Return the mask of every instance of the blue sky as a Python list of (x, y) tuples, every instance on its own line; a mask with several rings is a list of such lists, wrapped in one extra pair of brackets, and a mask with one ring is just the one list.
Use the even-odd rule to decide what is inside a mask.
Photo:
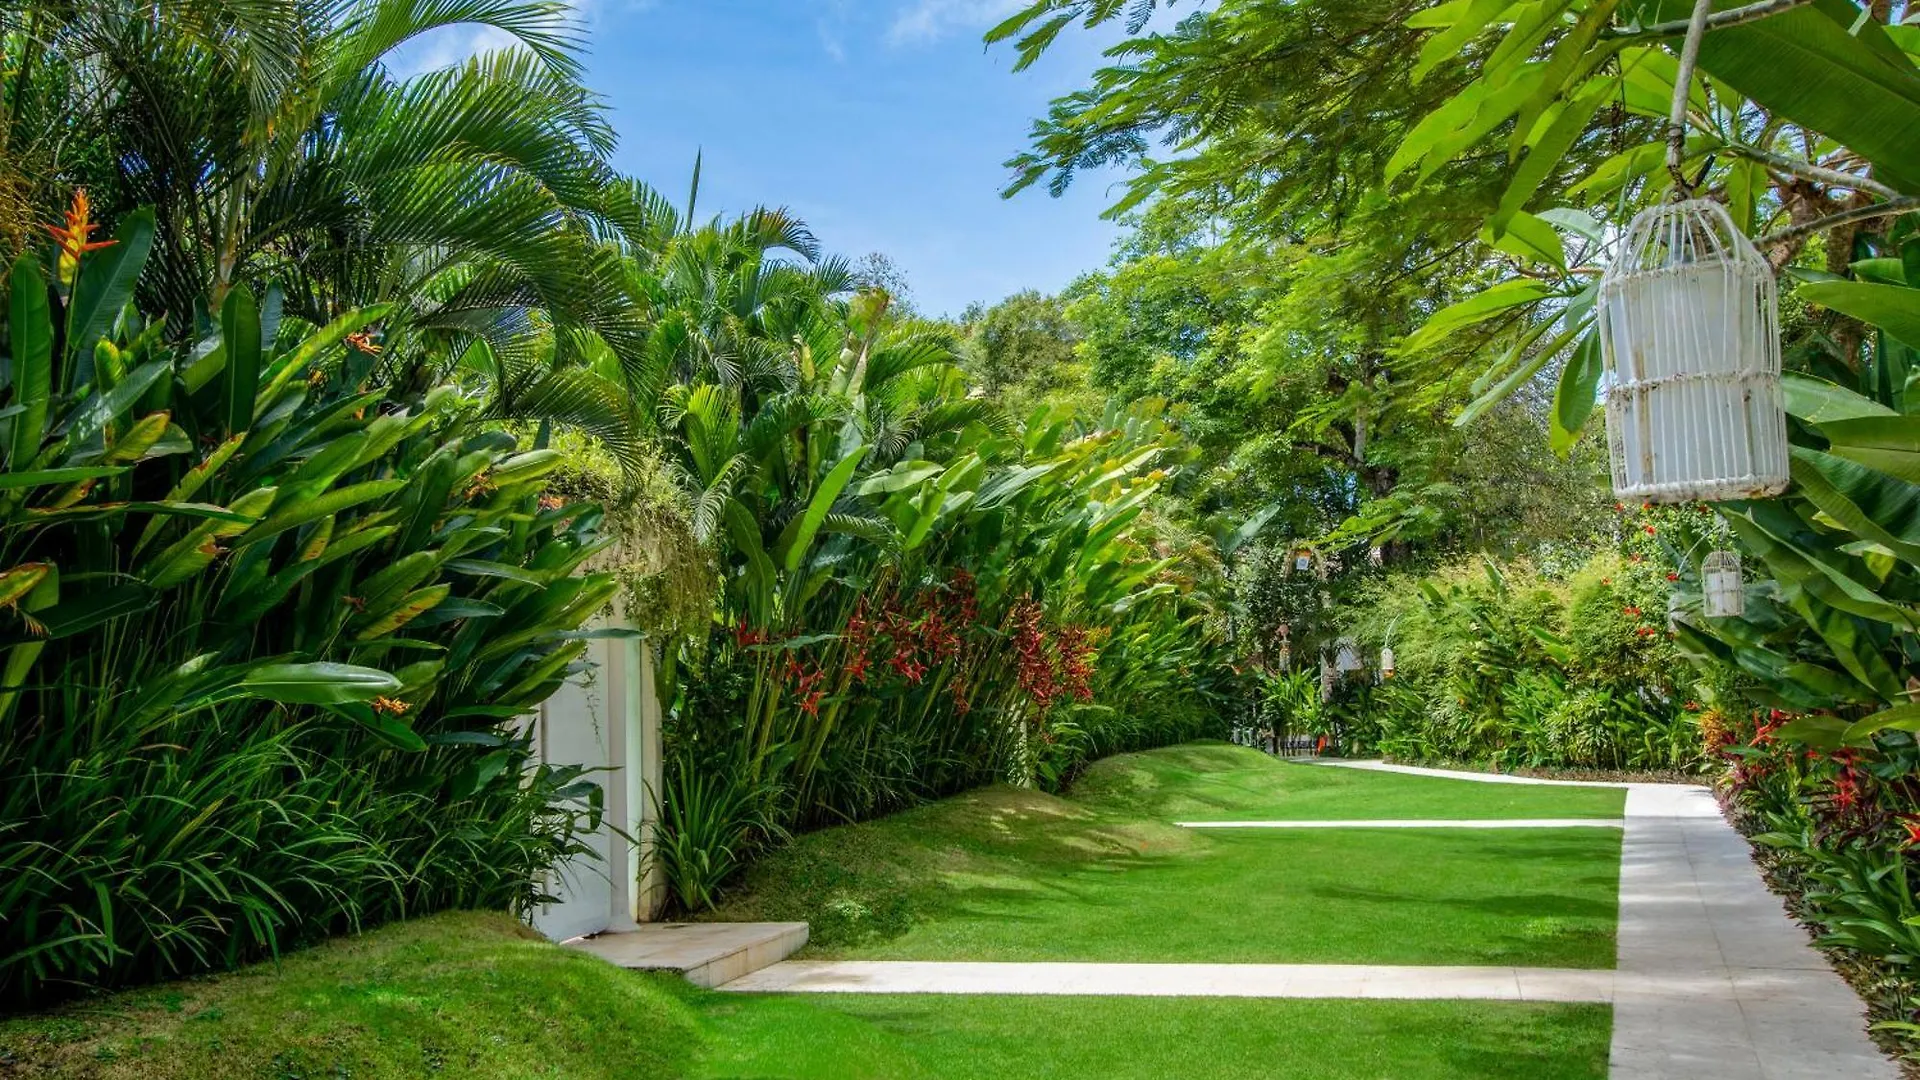
[[(1025, 288), (1056, 291), (1080, 273), (1104, 265), (1117, 229), (1098, 215), (1112, 201), (1108, 178), (1085, 176), (1060, 200), (1034, 189), (1003, 201), (1004, 160), (1024, 147), (1028, 126), (1053, 97), (1081, 86), (1098, 60), (1099, 39), (1075, 28), (1031, 70), (1013, 75), (1011, 47), (982, 48), (981, 33), (1021, 5), (1020, 0), (591, 0), (580, 9), (590, 45), (588, 82), (608, 100), (621, 140), (616, 165), (683, 200), (696, 152), (704, 153), (701, 216), (767, 204), (788, 206), (810, 224), (827, 249), (853, 257), (883, 251), (905, 271), (917, 305), (928, 314), (956, 314), (972, 300), (994, 301)], [(420, 43), (407, 66), (441, 63), (492, 41), (484, 33)]]

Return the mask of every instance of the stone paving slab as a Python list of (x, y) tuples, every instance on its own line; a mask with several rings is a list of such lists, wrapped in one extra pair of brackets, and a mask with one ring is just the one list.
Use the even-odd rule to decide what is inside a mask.
[(1705, 786), (1562, 781), (1360, 762), (1321, 760), (1320, 764), (1484, 782), (1624, 787), (1626, 791), (1610, 1078), (1625, 1080), (1896, 1080), (1900, 1070), (1867, 1038), (1864, 1006), (1764, 886), (1745, 840), (1727, 822)]
[(701, 987), (713, 987), (735, 980), (788, 958), (807, 944), (810, 926), (804, 922), (778, 923), (647, 923), (632, 931), (612, 932), (566, 941), (563, 945), (630, 969), (676, 971)]
[(1174, 823), (1180, 827), (1202, 829), (1519, 829), (1605, 828), (1620, 829), (1626, 825), (1623, 819), (1578, 818), (1574, 819), (1418, 819), (1251, 821), (1184, 821)]
[(728, 992), (1157, 996), (1269, 998), (1436, 999), (1577, 1002), (1612, 1001), (1615, 978), (1612, 971), (1471, 966), (1320, 965), (1309, 964), (1015, 963), (888, 961), (787, 961), (721, 986)]

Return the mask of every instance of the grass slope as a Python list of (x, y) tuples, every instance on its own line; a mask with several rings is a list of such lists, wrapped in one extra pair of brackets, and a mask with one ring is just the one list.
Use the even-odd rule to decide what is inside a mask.
[(1594, 818), (1620, 818), (1624, 811), (1625, 789), (1486, 783), (1286, 762), (1251, 749), (1223, 744), (1196, 744), (1106, 759), (1095, 764), (1075, 788), (1075, 799), (1090, 805), (1167, 821), (1275, 820)]
[(237, 973), (114, 996), (46, 1015), (0, 1021), (0, 1076), (116, 1080), (405, 1080), (423, 1077), (596, 1080), (986, 1080), (1014, 1076), (1075, 1080), (1150, 1080), (1181, 1075), (1236, 1080), (1597, 1080), (1605, 1075), (1610, 1022), (1606, 1007), (1504, 1003), (861, 996), (748, 996), (699, 991), (671, 977), (626, 972), (544, 943), (502, 915), (441, 915), (334, 942)]
[(1271, 805), (1287, 804), (1297, 789), (1305, 806), (1338, 806), (1350, 817), (1392, 817), (1415, 805), (1434, 806), (1433, 816), (1457, 816), (1462, 793), (1421, 787), (1412, 797), (1401, 776), (1285, 765), (1241, 747), (1213, 746), (1129, 755), (1102, 764), (1072, 800), (1003, 787), (978, 791), (873, 822), (812, 833), (759, 865), (713, 919), (804, 919), (813, 925), (812, 957), (919, 960), (1483, 964), (1604, 968), (1612, 965), (1620, 834), (1615, 830), (1201, 831), (1178, 828), (1161, 809), (1192, 803), (1191, 791), (1243, 790)]
[(656, 979), (636, 978), (589, 957), (557, 948), (504, 914), (449, 914), (397, 924), (357, 937), (343, 938), (229, 975), (196, 979), (116, 995), (47, 1015), (0, 1022), (0, 1077), (68, 1077), (95, 1080), (404, 1080), (428, 1076), (597, 1080), (679, 1076), (701, 1047), (700, 1017)]

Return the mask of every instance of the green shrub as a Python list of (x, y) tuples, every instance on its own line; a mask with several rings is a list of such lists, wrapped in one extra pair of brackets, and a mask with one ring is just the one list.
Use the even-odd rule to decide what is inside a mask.
[(354, 311), (321, 328), (272, 323), (243, 287), (226, 295), (216, 332), (191, 349), (163, 344), (159, 328), (120, 308), (153, 235), (150, 216), (134, 215), (114, 248), (87, 258), (69, 290), (27, 255), (11, 269), (0, 490), (0, 651), (0, 999), (22, 1005), (77, 990), (232, 966), (322, 934), (449, 907), (526, 908), (545, 867), (582, 849), (575, 832), (599, 801), (578, 768), (529, 768), (530, 736), (516, 719), (548, 696), (583, 653), (576, 629), (614, 594), (609, 577), (575, 573), (598, 550), (596, 509), (543, 498), (543, 478), (560, 456), (467, 424), (467, 401), (450, 387), (407, 401), (362, 388), (380, 345), (369, 331), (380, 311)]
[(1425, 577), (1392, 574), (1374, 586), (1348, 618), (1363, 647), (1372, 652), (1390, 644), (1396, 655), (1396, 673), (1385, 685), (1348, 696), (1354, 701), (1349, 750), (1376, 750), (1401, 760), (1478, 763), (1501, 767), (1574, 767), (1600, 769), (1691, 769), (1701, 764), (1702, 742), (1687, 707), (1694, 671), (1673, 643), (1665, 624), (1667, 583), (1661, 563), (1603, 551), (1559, 577), (1545, 575), (1525, 561), (1498, 563), (1482, 560), (1453, 564)]

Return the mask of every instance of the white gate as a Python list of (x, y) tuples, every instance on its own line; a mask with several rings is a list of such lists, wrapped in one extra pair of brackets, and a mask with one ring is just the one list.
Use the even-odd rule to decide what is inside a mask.
[[(603, 828), (587, 839), (595, 857), (578, 857), (558, 867), (547, 889), (559, 902), (540, 906), (532, 915), (532, 926), (554, 941), (610, 930), (629, 929), (657, 912), (661, 891), (653, 873), (639, 881), (645, 845), (649, 844), (657, 815), (655, 795), (660, 785), (660, 708), (655, 694), (652, 651), (644, 639), (629, 636), (592, 639), (586, 652), (587, 669), (543, 703), (534, 719), (536, 753), (540, 760), (557, 765), (585, 765), (598, 770), (589, 777), (605, 792)], [(624, 629), (620, 620), (599, 620), (590, 629)]]

